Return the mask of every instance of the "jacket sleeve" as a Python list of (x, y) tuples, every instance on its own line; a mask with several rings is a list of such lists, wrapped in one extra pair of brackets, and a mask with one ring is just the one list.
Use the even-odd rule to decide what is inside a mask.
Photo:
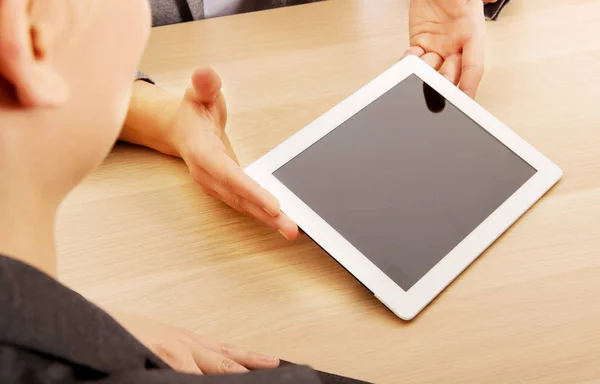
[(96, 382), (107, 384), (188, 384), (246, 384), (271, 383), (294, 384), (298, 383), (321, 384), (319, 373), (306, 367), (290, 366), (235, 375), (202, 376), (177, 373), (144, 346), (105, 312), (78, 294), (42, 272), (15, 259), (0, 256), (0, 383), (25, 384), (38, 384), (51, 382), (67, 384)]
[(262, 384), (266, 383), (289, 384), (323, 384), (317, 372), (307, 367), (301, 366), (290, 366), (271, 370), (254, 371), (246, 374), (222, 375), (195, 375), (179, 373), (174, 371), (162, 370), (145, 370), (129, 372), (111, 376), (96, 383), (99, 384)]

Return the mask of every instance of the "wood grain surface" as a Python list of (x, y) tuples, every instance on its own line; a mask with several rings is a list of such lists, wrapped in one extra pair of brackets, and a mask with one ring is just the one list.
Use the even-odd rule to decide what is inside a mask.
[[(497, 22), (488, 22), (486, 72), (477, 101), (562, 167), (565, 178), (411, 323), (398, 320), (364, 288), (309, 239), (287, 242), (278, 234), (208, 198), (192, 182), (182, 161), (141, 148), (119, 144), (104, 164), (67, 199), (59, 218), (58, 248), (62, 280), (99, 304), (121, 307), (228, 342), (326, 370), (381, 383), (566, 383), (600, 381), (600, 22), (600, 0), (513, 0)], [(230, 114), (228, 133), (243, 165), (250, 163), (397, 61), (407, 46), (407, 0), (333, 0), (322, 3), (154, 29), (142, 66), (161, 86), (181, 94), (195, 66), (213, 66), (223, 78)]]

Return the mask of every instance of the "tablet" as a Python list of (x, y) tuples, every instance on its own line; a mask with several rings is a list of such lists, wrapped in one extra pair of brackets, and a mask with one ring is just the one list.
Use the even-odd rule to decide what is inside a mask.
[(279, 200), (283, 211), (311, 238), (363, 284), (396, 315), (405, 320), (412, 319), (561, 178), (562, 170), (417, 57), (408, 56), (249, 166), (245, 171)]

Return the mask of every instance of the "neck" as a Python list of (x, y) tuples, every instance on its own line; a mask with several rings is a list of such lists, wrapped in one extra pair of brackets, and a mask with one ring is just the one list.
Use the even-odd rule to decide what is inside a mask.
[(1, 185), (0, 190), (0, 254), (17, 259), (33, 266), (54, 277), (56, 273), (56, 257), (54, 233), (54, 225), (57, 205), (50, 203), (36, 191), (29, 190), (20, 190), (10, 185)]

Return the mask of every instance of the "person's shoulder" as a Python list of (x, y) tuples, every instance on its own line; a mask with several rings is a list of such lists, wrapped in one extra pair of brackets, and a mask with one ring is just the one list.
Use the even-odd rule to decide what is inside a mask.
[(39, 270), (12, 258), (0, 256), (0, 335), (0, 341), (6, 350), (14, 354), (18, 351), (22, 354), (28, 351), (36, 355), (45, 356), (49, 365), (59, 361), (69, 362), (80, 367), (88, 367), (91, 371), (108, 373), (128, 369), (144, 369), (150, 363), (157, 368), (166, 366), (105, 312), (78, 294)]

